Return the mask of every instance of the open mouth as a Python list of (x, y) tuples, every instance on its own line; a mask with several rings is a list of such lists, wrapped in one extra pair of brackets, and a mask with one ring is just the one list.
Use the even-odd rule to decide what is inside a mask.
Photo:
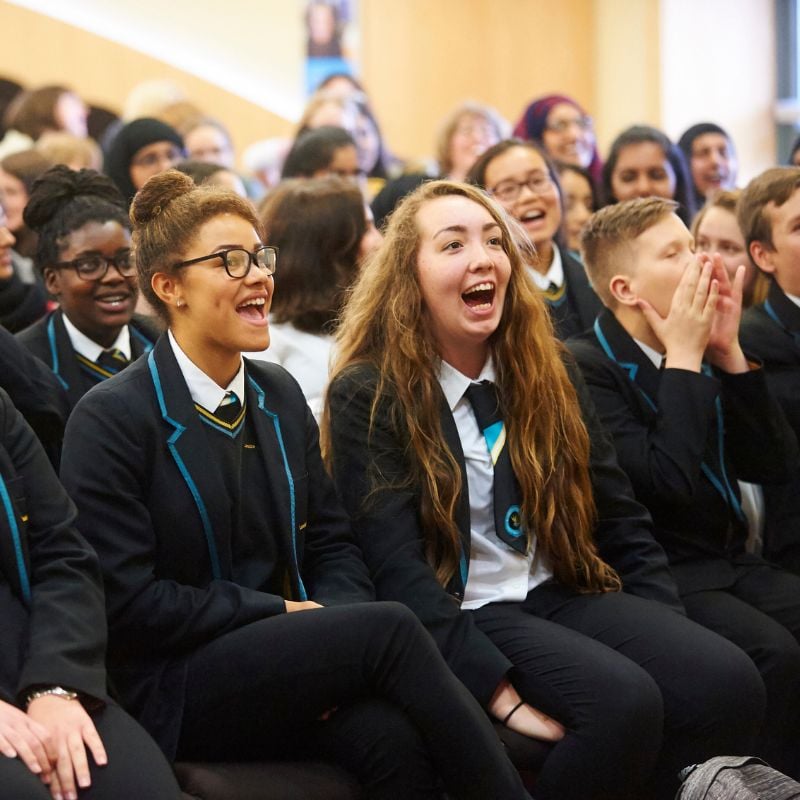
[(468, 307), (474, 310), (485, 310), (491, 308), (495, 294), (495, 287), (493, 283), (487, 282), (476, 285), (467, 290), (461, 295), (464, 302)]
[(245, 301), (236, 307), (237, 314), (251, 321), (259, 322), (265, 319), (266, 305), (266, 298), (262, 297), (257, 297)]
[(520, 221), (524, 223), (529, 222), (536, 222), (542, 220), (545, 216), (545, 212), (540, 210), (533, 210), (526, 212), (520, 217)]
[(118, 293), (95, 297), (95, 302), (102, 308), (107, 311), (127, 311), (130, 301), (131, 295), (128, 293)]

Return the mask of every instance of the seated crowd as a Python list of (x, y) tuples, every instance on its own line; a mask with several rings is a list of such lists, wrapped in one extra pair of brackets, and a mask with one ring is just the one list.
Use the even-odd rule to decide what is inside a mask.
[[(344, 769), (367, 798), (536, 798), (540, 800), (666, 800), (676, 795), (680, 770), (718, 755), (753, 755), (800, 779), (800, 166), (773, 167), (738, 189), (735, 144), (716, 123), (694, 124), (675, 144), (659, 129), (639, 124), (620, 132), (603, 160), (589, 114), (570, 97), (554, 94), (532, 101), (513, 128), (491, 108), (471, 102), (458, 106), (443, 123), (435, 164), (404, 163), (388, 149), (364, 88), (348, 75), (331, 76), (309, 103), (293, 141), (262, 150), (270, 159), (241, 175), (226, 125), (172, 91), (131, 98), (125, 119), (86, 105), (64, 86), (20, 92), (6, 108), (0, 145), (0, 663), (0, 779), (16, 799), (178, 798), (173, 764), (322, 760)], [(514, 763), (504, 736), (538, 744), (535, 772)]]

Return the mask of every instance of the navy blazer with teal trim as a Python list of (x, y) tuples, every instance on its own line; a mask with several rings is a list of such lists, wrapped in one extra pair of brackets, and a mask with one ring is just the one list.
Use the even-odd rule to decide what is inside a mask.
[[(672, 570), (681, 592), (728, 587), (734, 579), (733, 562), (755, 560), (744, 552), (746, 526), (736, 515), (734, 502), (723, 495), (725, 481), (739, 501), (737, 479), (760, 483), (783, 482), (799, 459), (797, 441), (782, 412), (769, 393), (763, 368), (736, 375), (716, 371), (713, 375), (678, 369), (659, 370), (607, 308), (598, 318), (595, 328), (568, 343), (584, 375), (600, 417), (614, 441), (621, 467), (628, 473), (639, 501), (647, 505), (653, 517), (656, 534), (670, 557)], [(724, 476), (719, 469), (709, 476), (707, 467), (715, 456), (708, 448), (718, 448), (719, 433), (723, 430)], [(719, 427), (715, 408), (720, 397), (722, 416)]]
[[(762, 360), (771, 392), (780, 404), (796, 435), (800, 438), (800, 309), (773, 280), (765, 302), (747, 310), (743, 316), (740, 337), (743, 349)], [(766, 513), (764, 535), (765, 553), (782, 565), (796, 572), (800, 572), (800, 470), (785, 485), (764, 487)]]
[[(421, 487), (414, 481), (408, 436), (396, 432), (390, 421), (389, 398), (382, 399), (373, 422), (371, 415), (378, 374), (372, 366), (358, 366), (336, 377), (330, 391), (334, 479), (349, 514), (381, 600), (398, 600), (411, 608), (431, 633), (454, 672), (484, 706), (512, 664), (475, 625), (471, 613), (459, 608), (469, 567), (470, 537), (470, 509), (466, 466), (456, 424), (442, 392), (440, 399), (440, 415), (444, 444), (461, 467), (463, 489), (457, 503), (455, 517), (461, 537), (465, 563), (446, 589), (440, 585), (427, 559), (420, 524)], [(649, 514), (634, 500), (628, 479), (617, 464), (612, 445), (600, 425), (578, 370), (568, 364), (591, 439), (590, 468), (598, 514), (595, 536), (600, 556), (618, 571), (626, 591), (682, 609), (663, 551), (652, 536)]]
[(0, 673), (0, 697), (9, 702), (18, 702), (25, 689), (38, 685), (62, 685), (104, 702), (106, 698), (105, 650), (106, 628), (98, 558), (75, 528), (76, 511), (57, 478), (37, 438), (4, 391), (0, 390), (0, 600), (2, 663), (18, 663), (15, 674)]
[(589, 328), (602, 308), (602, 304), (589, 282), (584, 266), (564, 249), (560, 249), (566, 291), (558, 303), (547, 302), (558, 339), (564, 340)]
[[(284, 612), (284, 598), (232, 582), (231, 497), (167, 337), (163, 336), (150, 354), (96, 387), (78, 403), (66, 428), (61, 477), (79, 509), (79, 525), (98, 551), (104, 576), (109, 623), (109, 672), (125, 704), (140, 720), (170, 757), (174, 754), (180, 731), (187, 659), (192, 650), (246, 624)], [(280, 552), (289, 566), (293, 600), (312, 599), (325, 605), (370, 600), (375, 595), (358, 547), (320, 458), (317, 427), (295, 380), (278, 365), (246, 361), (246, 403), (267, 477), (263, 492), (264, 510), (275, 520)]]
[[(66, 393), (71, 411), (85, 392), (85, 383), (63, 320), (63, 311), (57, 309), (16, 335), (17, 339), (32, 353), (49, 367), (55, 375)], [(140, 315), (134, 315), (129, 324), (132, 361), (151, 350), (158, 336), (158, 331), (155, 323)]]

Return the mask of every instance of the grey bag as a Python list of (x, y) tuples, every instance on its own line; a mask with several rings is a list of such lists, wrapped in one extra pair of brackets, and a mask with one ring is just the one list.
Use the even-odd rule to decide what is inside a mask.
[(752, 757), (716, 757), (698, 765), (687, 768), (680, 773), (682, 784), (674, 800), (785, 800), (800, 799), (800, 784), (783, 774), (771, 768), (759, 759)]

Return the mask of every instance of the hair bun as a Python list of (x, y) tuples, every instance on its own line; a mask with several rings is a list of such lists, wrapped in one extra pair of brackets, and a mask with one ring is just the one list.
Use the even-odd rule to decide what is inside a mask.
[(152, 221), (165, 211), (171, 202), (197, 188), (193, 180), (187, 175), (174, 169), (169, 169), (150, 178), (134, 197), (130, 211), (130, 217), (133, 225), (143, 225)]
[(56, 165), (43, 174), (34, 183), (23, 216), (25, 224), (34, 231), (39, 231), (54, 218), (61, 209), (79, 197), (89, 197), (106, 201), (121, 208), (125, 207), (124, 199), (110, 178), (90, 169), (73, 170), (64, 165)]

